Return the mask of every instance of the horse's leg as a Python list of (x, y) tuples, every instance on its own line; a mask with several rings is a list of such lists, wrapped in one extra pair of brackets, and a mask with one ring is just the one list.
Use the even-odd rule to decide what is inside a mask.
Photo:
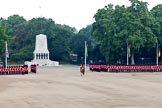
[(81, 77), (82, 75), (82, 69), (81, 71)]

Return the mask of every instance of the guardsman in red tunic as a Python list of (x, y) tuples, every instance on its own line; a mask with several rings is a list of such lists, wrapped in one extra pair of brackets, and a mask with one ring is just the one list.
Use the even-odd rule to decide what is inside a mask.
[(0, 67), (0, 75), (2, 75), (2, 67)]
[(81, 64), (80, 68), (81, 76), (85, 74), (85, 65), (83, 64)]

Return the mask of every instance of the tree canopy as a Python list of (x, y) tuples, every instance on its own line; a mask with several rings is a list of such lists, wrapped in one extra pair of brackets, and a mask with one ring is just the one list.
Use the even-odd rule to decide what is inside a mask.
[[(128, 7), (116, 5), (115, 7), (111, 4), (109, 4), (103, 8), (98, 10), (98, 12), (94, 15), (95, 21), (93, 24), (93, 29), (92, 33), (95, 38), (99, 41), (101, 51), (107, 62), (111, 63), (112, 61), (115, 62), (121, 59), (126, 62), (127, 47), (128, 45), (131, 49), (131, 63), (134, 64), (134, 54), (139, 55), (152, 56), (150, 52), (156, 45), (160, 35), (160, 26), (155, 17), (155, 13), (149, 11), (147, 7), (148, 2), (144, 2), (136, 0), (129, 0), (131, 4), (132, 5)], [(145, 49), (145, 52), (142, 52), (141, 49)], [(147, 55), (142, 53), (148, 53)], [(159, 12), (160, 8), (158, 8)], [(160, 15), (160, 13), (157, 14)]]

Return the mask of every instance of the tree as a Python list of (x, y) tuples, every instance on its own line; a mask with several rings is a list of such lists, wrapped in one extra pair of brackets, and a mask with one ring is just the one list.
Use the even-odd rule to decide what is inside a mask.
[(106, 62), (110, 62), (112, 57), (111, 58), (112, 42), (112, 37), (111, 37), (114, 33), (115, 26), (114, 22), (113, 13), (114, 11), (113, 6), (114, 5), (110, 4), (109, 5), (104, 7), (103, 9), (99, 9), (97, 13), (96, 13), (94, 17), (96, 21), (93, 23), (92, 36), (93, 36), (98, 40), (99, 44), (102, 54), (105, 58)]
[(1, 56), (0, 57), (2, 59), (3, 56), (1, 55), (4, 55), (5, 47), (5, 43), (7, 40), (7, 35), (5, 33), (5, 28), (2, 26), (0, 26), (0, 50), (1, 48), (0, 53)]
[(90, 60), (99, 59), (98, 52), (99, 54), (99, 51), (95, 51), (96, 47), (97, 47), (97, 43), (94, 38), (94, 36), (93, 38), (91, 34), (92, 30), (92, 25), (88, 25), (87, 27), (83, 28), (77, 33), (75, 35), (72, 39), (70, 45), (72, 51), (71, 53), (77, 54), (78, 59), (78, 63), (82, 63), (84, 62), (85, 52), (85, 40), (86, 42), (88, 46), (87, 45), (88, 52), (87, 63)]
[(157, 39), (154, 33), (156, 31), (151, 28), (156, 27), (154, 18), (151, 16), (147, 8), (147, 3), (136, 0), (130, 0), (131, 4), (131, 7), (119, 6), (118, 5), (113, 8), (113, 5), (110, 4), (102, 9), (98, 10), (98, 12), (94, 15), (96, 21), (93, 25), (93, 34), (99, 42), (100, 44), (100, 48), (104, 56), (109, 63), (113, 61), (117, 61), (123, 58), (126, 58), (127, 46), (131, 46), (131, 63), (134, 64), (134, 53), (137, 53), (140, 49), (144, 47), (149, 49), (156, 46), (157, 40)]
[(6, 19), (8, 20), (2, 20), (4, 21), (0, 23), (4, 25), (2, 26), (5, 26), (6, 30), (6, 34), (10, 37), (8, 38), (11, 38), (15, 36), (15, 30), (17, 29), (17, 25), (18, 27), (20, 23), (21, 24), (27, 21), (21, 16), (17, 15), (14, 15), (10, 16)]
[[(129, 9), (133, 15), (135, 19), (134, 20), (135, 23), (132, 30), (134, 32), (132, 32), (133, 34), (129, 37), (131, 38), (128, 38), (129, 43), (130, 43), (134, 50), (138, 50), (142, 47), (145, 47), (147, 49), (151, 49), (149, 48), (155, 47), (156, 43), (157, 43), (157, 39), (151, 27), (153, 27), (155, 23), (154, 19), (150, 14), (147, 7), (147, 2), (144, 2), (136, 0), (130, 0), (132, 5), (131, 4), (131, 8), (130, 6)], [(132, 54), (133, 56), (133, 53)]]
[(50, 57), (51, 55), (51, 59), (56, 60), (58, 60), (64, 62), (69, 62), (70, 58), (70, 51), (71, 53), (70, 44), (71, 40), (74, 35), (75, 35), (76, 29), (70, 27), (66, 25), (56, 25), (55, 27), (54, 34), (49, 37), (49, 41), (50, 39), (49, 43), (50, 47), (49, 45), (49, 51), (51, 52)]
[[(151, 28), (154, 30), (154, 34), (156, 34), (158, 41), (158, 42), (160, 45), (160, 49), (162, 49), (162, 36), (161, 38), (162, 34), (162, 5), (160, 5), (162, 4), (158, 5), (152, 8), (150, 12), (155, 19), (155, 23), (156, 22), (154, 27)], [(162, 56), (161, 58), (161, 64), (162, 62)]]

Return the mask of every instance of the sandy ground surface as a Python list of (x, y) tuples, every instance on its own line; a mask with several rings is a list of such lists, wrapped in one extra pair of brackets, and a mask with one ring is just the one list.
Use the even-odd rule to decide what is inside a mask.
[(162, 72), (154, 73), (144, 72), (146, 73), (115, 73), (97, 72), (93, 72), (87, 71), (84, 77), (81, 77), (79, 70), (79, 67), (75, 66), (60, 66), (62, 67), (39, 68), (38, 69), (36, 74), (31, 73), (27, 75), (0, 75), (0, 108), (162, 108)]

